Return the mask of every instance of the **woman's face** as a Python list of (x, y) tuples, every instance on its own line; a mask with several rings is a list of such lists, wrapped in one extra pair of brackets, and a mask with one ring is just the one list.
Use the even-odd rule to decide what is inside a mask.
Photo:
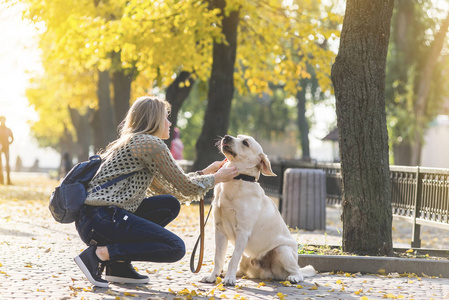
[(170, 127), (172, 123), (168, 120), (168, 114), (166, 111), (165, 119), (164, 121), (163, 128), (161, 128), (161, 132), (159, 138), (163, 139), (164, 140), (168, 139), (170, 136)]

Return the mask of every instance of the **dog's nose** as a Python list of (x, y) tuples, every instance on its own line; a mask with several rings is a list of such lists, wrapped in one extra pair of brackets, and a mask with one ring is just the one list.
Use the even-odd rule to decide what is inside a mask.
[(232, 140), (232, 137), (228, 135), (225, 135), (223, 139), (223, 142), (227, 143), (228, 142)]

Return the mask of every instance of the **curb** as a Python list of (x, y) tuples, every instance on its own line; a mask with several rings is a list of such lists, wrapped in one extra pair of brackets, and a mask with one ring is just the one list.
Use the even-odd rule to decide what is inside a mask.
[(317, 271), (322, 272), (340, 271), (352, 273), (359, 273), (378, 274), (380, 270), (385, 270), (385, 274), (392, 273), (414, 273), (419, 276), (435, 276), (445, 278), (449, 278), (449, 260), (443, 260), (417, 259), (408, 258), (386, 257), (354, 256), (330, 255), (321, 255), (301, 254), (299, 257), (299, 264), (302, 268), (307, 265), (312, 265)]

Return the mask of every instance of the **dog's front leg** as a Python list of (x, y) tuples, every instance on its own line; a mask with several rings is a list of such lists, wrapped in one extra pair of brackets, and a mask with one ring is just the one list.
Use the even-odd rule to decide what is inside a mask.
[(230, 285), (234, 286), (236, 283), (236, 275), (238, 267), (240, 261), (247, 244), (249, 235), (246, 232), (238, 231), (236, 237), (234, 251), (233, 253), (227, 269), (226, 275), (223, 281), (224, 285)]
[(214, 269), (213, 271), (209, 276), (202, 278), (201, 282), (215, 283), (217, 277), (220, 276), (223, 270), (226, 253), (228, 241), (227, 237), (217, 228), (216, 227), (215, 236), (215, 244), (216, 244), (214, 264)]

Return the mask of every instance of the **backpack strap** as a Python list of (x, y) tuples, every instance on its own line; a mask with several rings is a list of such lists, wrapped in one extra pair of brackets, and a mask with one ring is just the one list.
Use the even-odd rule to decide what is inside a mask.
[(128, 174), (124, 174), (113, 179), (101, 185), (96, 186), (90, 189), (87, 193), (88, 195), (96, 192), (100, 190), (108, 187), (111, 186), (116, 183), (131, 176), (136, 173), (138, 172), (136, 171), (135, 171)]

